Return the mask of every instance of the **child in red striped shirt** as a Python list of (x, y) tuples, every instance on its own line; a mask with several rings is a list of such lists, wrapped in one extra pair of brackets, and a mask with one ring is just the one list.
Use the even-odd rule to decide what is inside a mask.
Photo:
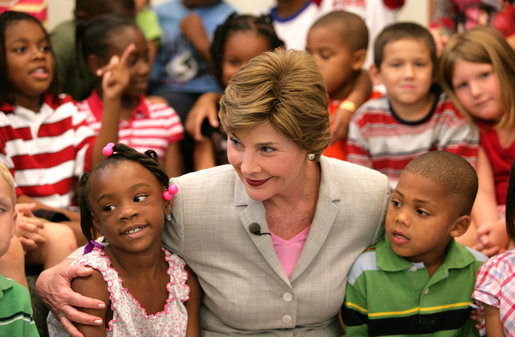
[[(85, 124), (85, 120), (69, 97), (57, 94), (57, 84), (55, 80), (55, 64), (48, 35), (41, 22), (27, 13), (7, 11), (0, 15), (0, 162), (6, 165), (15, 179), (17, 203), (30, 203), (29, 207), (20, 205), (16, 233), (23, 245), (11, 245), (10, 249), (0, 262), (0, 270), (8, 272), (10, 276), (24, 283), (24, 264), (37, 264), (47, 268), (55, 265), (76, 248), (78, 242), (85, 242), (79, 223), (79, 214), (70, 210), (74, 196), (76, 178), (88, 169), (94, 140), (92, 130)], [(51, 222), (43, 221), (33, 216), (36, 212)], [(101, 155), (101, 147), (96, 157), (98, 162)]]

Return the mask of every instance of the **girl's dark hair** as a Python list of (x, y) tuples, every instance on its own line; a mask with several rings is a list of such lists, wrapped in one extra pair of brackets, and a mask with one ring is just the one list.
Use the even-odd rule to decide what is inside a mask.
[(240, 15), (236, 13), (232, 13), (225, 21), (224, 23), (218, 26), (214, 34), (213, 40), (210, 48), (210, 52), (212, 59), (215, 77), (219, 84), (225, 87), (224, 83), (222, 81), (222, 63), (224, 55), (225, 44), (232, 33), (237, 32), (244, 32), (251, 31), (268, 39), (271, 51), (279, 47), (284, 47), (284, 42), (277, 36), (272, 23), (272, 17), (269, 15), (262, 15), (258, 17), (251, 15)]
[(515, 159), (512, 163), (509, 179), (509, 183), (507, 192), (506, 203), (506, 229), (509, 237), (511, 241), (515, 242)]
[(89, 204), (90, 184), (90, 177), (99, 171), (109, 166), (115, 165), (125, 161), (132, 161), (140, 164), (153, 174), (163, 187), (163, 191), (169, 187), (169, 178), (160, 162), (157, 153), (152, 150), (148, 150), (143, 153), (137, 151), (129, 146), (122, 144), (116, 144), (113, 148), (113, 154), (105, 158), (93, 169), (91, 173), (84, 173), (80, 180), (81, 191), (79, 197), (79, 201), (81, 224), (81, 228), (83, 233), (88, 240), (93, 240), (97, 238), (98, 234), (94, 228), (91, 213), (91, 208)]
[(85, 61), (89, 55), (96, 55), (108, 61), (109, 52), (113, 36), (128, 27), (139, 28), (134, 21), (127, 17), (117, 13), (108, 13), (96, 17), (89, 21), (77, 23), (76, 32), (76, 51), (77, 55), (82, 55)]
[[(13, 90), (10, 85), (7, 72), (6, 51), (6, 47), (5, 43), (6, 39), (5, 32), (7, 27), (11, 24), (20, 21), (30, 21), (36, 23), (42, 30), (51, 47), (50, 37), (42, 23), (35, 17), (27, 13), (14, 11), (4, 11), (0, 16), (0, 92), (0, 104), (7, 103), (14, 105), (14, 101)], [(56, 97), (56, 100), (59, 93), (59, 87), (57, 79), (57, 68), (54, 66), (54, 77), (48, 90)], [(55, 58), (52, 48), (51, 53), (55, 63)]]

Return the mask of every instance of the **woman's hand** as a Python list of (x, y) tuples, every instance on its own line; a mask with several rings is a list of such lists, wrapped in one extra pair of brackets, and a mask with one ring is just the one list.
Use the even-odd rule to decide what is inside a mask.
[(77, 277), (85, 277), (91, 275), (94, 270), (81, 265), (70, 265), (72, 260), (67, 259), (57, 265), (42, 272), (38, 278), (36, 284), (36, 289), (38, 296), (47, 306), (53, 313), (67, 331), (74, 337), (84, 337), (71, 322), (76, 322), (88, 325), (101, 325), (103, 320), (98, 317), (81, 312), (73, 307), (78, 307), (94, 309), (101, 309), (106, 306), (102, 301), (83, 296), (73, 291), (70, 286), (71, 280)]

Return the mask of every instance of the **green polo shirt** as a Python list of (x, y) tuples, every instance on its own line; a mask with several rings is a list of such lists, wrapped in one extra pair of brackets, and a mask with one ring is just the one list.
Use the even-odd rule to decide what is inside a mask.
[(467, 305), (472, 302), (471, 294), (473, 292), (477, 270), (487, 257), (458, 243), (454, 239), (450, 241), (444, 261), (431, 277), (422, 263), (412, 263), (394, 253), (391, 248), (387, 239), (384, 239), (361, 254), (353, 265), (348, 275), (345, 300), (342, 309), (342, 316), (346, 330), (346, 336), (428, 336), (436, 337), (459, 336), (480, 336), (474, 326), (475, 322), (470, 319), (470, 309)]
[(18, 337), (39, 336), (35, 323), (33, 319), (30, 296), (26, 288), (12, 280), (0, 275), (0, 336), (14, 336)]

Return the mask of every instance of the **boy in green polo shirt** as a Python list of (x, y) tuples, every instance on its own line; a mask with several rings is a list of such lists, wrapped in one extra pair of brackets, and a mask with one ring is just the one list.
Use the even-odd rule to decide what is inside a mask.
[[(30, 296), (26, 288), (12, 280), (0, 275), (0, 336), (15, 336), (19, 337), (34, 336), (39, 336), (37, 329), (32, 316), (32, 312)], [(15, 194), (14, 181), (9, 171), (4, 164), (0, 163), (0, 257), (8, 250), (12, 238), (14, 234), (14, 229), (16, 218), (15, 204), (16, 200)]]
[(469, 317), (471, 298), (477, 270), (487, 257), (458, 243), (453, 239), (466, 232), (471, 222), (470, 213), (478, 188), (478, 182), (475, 170), (467, 161), (458, 155), (443, 151), (432, 151), (416, 157), (405, 168), (392, 195), (385, 222), (385, 239), (368, 249), (357, 258), (348, 275), (345, 300), (341, 310), (347, 336), (430, 336), (434, 337), (461, 336), (480, 336)]

